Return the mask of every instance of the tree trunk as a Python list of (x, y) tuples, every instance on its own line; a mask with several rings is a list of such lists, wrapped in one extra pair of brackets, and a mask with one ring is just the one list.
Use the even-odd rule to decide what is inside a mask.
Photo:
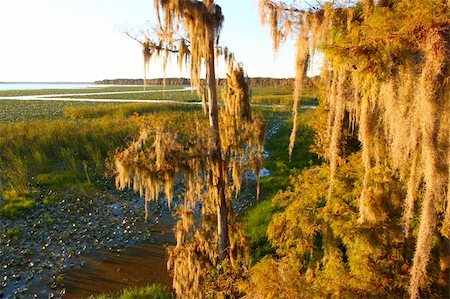
[(215, 72), (214, 41), (214, 34), (212, 29), (210, 28), (208, 46), (207, 73), (209, 100), (209, 120), (213, 138), (213, 147), (210, 154), (213, 165), (213, 170), (212, 175), (217, 177), (212, 178), (214, 183), (216, 184), (215, 188), (217, 193), (217, 198), (218, 202), (217, 213), (218, 236), (219, 242), (218, 246), (219, 254), (219, 263), (228, 255), (229, 245), (228, 222), (228, 209), (225, 194), (225, 184), (224, 177), (225, 173), (221, 150), (221, 142), (219, 132), (218, 110), (217, 95)]

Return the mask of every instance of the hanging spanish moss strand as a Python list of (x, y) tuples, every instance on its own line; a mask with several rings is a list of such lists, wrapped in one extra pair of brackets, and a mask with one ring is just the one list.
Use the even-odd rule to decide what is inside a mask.
[[(450, 239), (450, 154), (448, 154), (448, 162), (447, 162), (449, 166), (448, 173), (447, 195), (446, 202), (446, 208), (442, 230), (442, 234), (446, 237)], [(450, 140), (449, 143), (450, 145)]]
[[(180, 298), (204, 298), (210, 270), (226, 259), (235, 267), (243, 263), (248, 264), (249, 251), (243, 228), (234, 223), (231, 199), (239, 195), (243, 174), (254, 172), (257, 178), (257, 196), (259, 196), (259, 172), (262, 167), (265, 129), (262, 120), (251, 113), (248, 81), (242, 65), (235, 62), (234, 55), (225, 48), (221, 48), (217, 45), (223, 17), (220, 8), (212, 1), (168, 0), (154, 0), (159, 21), (158, 42), (148, 41), (149, 55), (163, 56), (165, 68), (170, 54), (177, 54), (180, 68), (186, 62), (190, 67), (192, 83), (202, 98), (205, 115), (192, 114), (187, 125), (181, 115), (170, 118), (144, 121), (139, 138), (116, 157), (116, 186), (120, 189), (133, 187), (134, 191), (145, 197), (147, 218), (147, 202), (157, 200), (160, 194), (164, 193), (170, 207), (174, 192), (175, 177), (183, 179), (185, 185), (183, 202), (175, 212), (179, 219), (175, 227), (176, 246), (168, 248), (168, 269), (172, 272), (174, 293)], [(218, 109), (215, 73), (215, 58), (223, 57), (228, 66), (227, 80), (223, 90), (224, 107)], [(175, 35), (181, 26), (186, 31), (188, 44), (183, 40), (175, 47)], [(201, 200), (201, 217), (194, 226), (194, 207)], [(207, 85), (203, 86), (200, 74), (203, 67), (207, 70)], [(192, 123), (196, 129), (192, 131)]]
[(344, 85), (345, 75), (345, 71), (338, 71), (337, 81), (338, 81), (336, 85), (337, 91), (336, 97), (334, 105), (334, 117), (331, 136), (329, 152), (328, 156), (330, 157), (330, 184), (329, 188), (328, 199), (330, 199), (333, 191), (333, 189), (335, 174), (340, 163), (340, 145), (343, 126), (343, 121), (345, 113)]
[(411, 167), (410, 174), (407, 184), (407, 193), (404, 204), (403, 217), (404, 230), (405, 234), (405, 238), (409, 238), (410, 228), (410, 222), (413, 217), (414, 213), (414, 205), (416, 196), (420, 186), (421, 180), (420, 172), (419, 167), (420, 159), (420, 155), (417, 151), (412, 159), (412, 163)]
[(298, 121), (299, 105), (301, 98), (301, 94), (306, 77), (307, 67), (309, 55), (309, 45), (310, 45), (308, 36), (309, 32), (308, 23), (305, 15), (303, 19), (302, 33), (298, 39), (296, 47), (296, 73), (294, 93), (293, 114), (293, 127), (290, 135), (289, 152), (289, 158), (291, 161), (292, 153), (294, 148), (296, 135), (298, 126)]
[(147, 38), (142, 44), (142, 49), (144, 60), (144, 92), (146, 89), (147, 77), (148, 67), (153, 53), (150, 42)]
[(439, 94), (444, 85), (445, 75), (445, 68), (448, 67), (448, 61), (450, 53), (448, 42), (448, 36), (443, 36), (439, 31), (430, 31), (425, 44), (425, 63), (420, 80), (420, 97), (422, 113), (422, 134), (424, 139), (422, 144), (423, 160), (426, 161), (424, 168), (424, 178), (426, 187), (420, 220), (419, 232), (411, 271), (410, 290), (410, 297), (414, 299), (419, 297), (419, 290), (426, 276), (426, 268), (430, 257), (431, 247), (431, 239), (433, 235), (433, 230), (436, 224), (436, 210), (438, 205), (444, 201), (445, 193), (445, 184), (449, 183), (445, 173), (446, 171), (445, 162), (439, 154), (438, 136), (443, 115), (439, 110), (442, 104), (448, 104), (448, 99), (444, 100)]
[[(430, 260), (430, 253), (433, 245), (431, 241), (438, 225), (443, 236), (448, 236), (450, 227), (449, 178), (450, 99), (449, 90), (449, 42), (450, 20), (448, 16), (450, 2), (446, 0), (422, 3), (408, 0), (390, 1), (361, 0), (349, 6), (333, 2), (306, 9), (279, 1), (260, 0), (261, 20), (270, 26), (275, 48), (279, 47), (290, 33), (300, 39), (303, 33), (301, 27), (305, 18), (316, 24), (308, 29), (309, 38), (322, 49), (325, 57), (321, 77), (328, 93), (324, 98), (328, 100), (329, 158), (331, 174), (338, 168), (339, 130), (342, 112), (348, 110), (352, 128), (357, 128), (357, 134), (362, 146), (362, 160), (364, 174), (359, 202), (359, 223), (366, 224), (374, 219), (371, 199), (374, 183), (371, 179), (379, 166), (387, 167), (405, 186), (403, 219), (405, 236), (410, 236), (410, 222), (415, 216), (415, 201), (421, 207), (416, 249), (412, 263), (409, 291), (411, 298), (418, 298), (427, 274), (427, 266)], [(343, 97), (344, 107), (338, 100), (339, 89), (337, 76), (343, 70), (353, 82), (346, 85)], [(297, 47), (297, 51), (303, 52), (302, 47)], [(330, 194), (334, 191), (330, 182)], [(291, 135), (290, 145), (295, 136)]]
[(359, 135), (360, 133), (360, 139), (362, 142), (362, 159), (364, 167), (364, 171), (363, 186), (359, 200), (359, 222), (364, 223), (367, 217), (366, 214), (366, 203), (367, 191), (369, 180), (369, 175), (371, 167), (371, 160), (370, 149), (372, 145), (371, 139), (370, 108), (370, 99), (369, 95), (365, 95), (362, 100), (360, 118), (359, 124), (360, 128)]

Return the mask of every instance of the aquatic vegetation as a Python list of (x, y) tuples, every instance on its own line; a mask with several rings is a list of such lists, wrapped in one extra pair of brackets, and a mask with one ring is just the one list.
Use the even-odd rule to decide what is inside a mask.
[(10, 219), (18, 218), (29, 210), (33, 208), (35, 201), (29, 198), (29, 193), (19, 192), (15, 190), (11, 189), (3, 192), (2, 196), (2, 201), (0, 201), (0, 213), (1, 215)]
[(128, 288), (123, 290), (120, 294), (114, 295), (105, 294), (94, 297), (91, 299), (144, 299), (148, 298), (157, 299), (169, 299), (174, 298), (170, 291), (165, 287), (154, 284), (148, 286), (140, 288)]

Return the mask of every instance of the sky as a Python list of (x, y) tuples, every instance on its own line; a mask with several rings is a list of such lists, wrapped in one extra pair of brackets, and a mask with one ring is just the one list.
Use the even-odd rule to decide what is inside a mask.
[[(11, 82), (90, 82), (103, 79), (128, 78), (143, 78), (143, 60), (140, 44), (126, 36), (122, 31), (126, 30), (150, 28), (156, 24), (153, 8), (153, 0), (0, 0), (0, 81)], [(272, 41), (268, 27), (261, 25), (258, 13), (258, 4), (256, 0), (217, 0), (225, 17), (220, 43), (229, 47), (238, 61), (242, 62), (250, 77), (262, 76), (266, 77), (293, 77), (295, 56), (293, 42), (287, 42), (275, 56), (272, 47)], [(163, 77), (162, 63), (153, 61), (149, 67), (148, 78)], [(167, 77), (188, 77), (187, 71), (180, 73), (175, 60), (167, 68)], [(224, 70), (220, 67), (219, 76), (224, 77)]]

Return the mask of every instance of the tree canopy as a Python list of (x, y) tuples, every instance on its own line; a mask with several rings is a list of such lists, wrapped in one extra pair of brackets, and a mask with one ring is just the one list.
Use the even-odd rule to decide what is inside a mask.
[(322, 2), (313, 7), (302, 1), (287, 4), (280, 1), (260, 0), (261, 19), (271, 27), (275, 49), (285, 40), (291, 37), (297, 39), (296, 86), (294, 109), (294, 124), (291, 141), (291, 152), (294, 145), (299, 97), (310, 57), (317, 48), (324, 53), (324, 64), (320, 78), (323, 87), (324, 101), (328, 117), (325, 157), (329, 160), (329, 180), (326, 206), (332, 206), (335, 199), (338, 168), (348, 163), (343, 136), (344, 126), (352, 127), (360, 142), (363, 176), (358, 203), (358, 227), (372, 227), (384, 217), (377, 208), (377, 203), (386, 196), (393, 198), (392, 190), (386, 189), (375, 178), (380, 168), (388, 170), (392, 180), (400, 183), (403, 210), (402, 217), (405, 239), (409, 241), (411, 225), (416, 220), (416, 213), (420, 213), (415, 252), (410, 270), (409, 291), (411, 298), (417, 298), (421, 287), (425, 287), (427, 279), (427, 270), (437, 234), (448, 239), (450, 235), (449, 140), (450, 129), (449, 56), (450, 13), (449, 0), (429, 0), (413, 1), (409, 0)]

